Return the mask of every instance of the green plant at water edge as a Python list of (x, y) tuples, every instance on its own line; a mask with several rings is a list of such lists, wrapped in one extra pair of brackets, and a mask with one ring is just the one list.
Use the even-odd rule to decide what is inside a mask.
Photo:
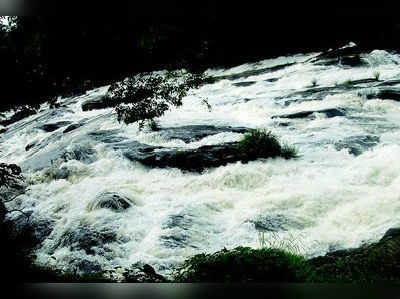
[(305, 259), (301, 256), (279, 249), (264, 248), (260, 249), (254, 249), (247, 247), (238, 247), (231, 250), (224, 249), (213, 254), (198, 254), (187, 260), (183, 264), (175, 273), (175, 281), (180, 282), (304, 282), (310, 274), (311, 269)]
[(378, 81), (380, 77), (381, 73), (380, 75), (380, 72), (377, 71), (373, 73), (373, 75), (376, 81), (377, 80)]
[(239, 150), (246, 154), (250, 159), (264, 158), (275, 157), (280, 156), (286, 158), (286, 159), (296, 157), (298, 152), (296, 148), (285, 144), (281, 145), (278, 138), (269, 131), (262, 129), (254, 129), (244, 135), (243, 139), (239, 143)]

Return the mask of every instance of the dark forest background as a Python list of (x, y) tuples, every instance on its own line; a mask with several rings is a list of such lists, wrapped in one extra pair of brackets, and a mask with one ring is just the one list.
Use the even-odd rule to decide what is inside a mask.
[(317, 12), (306, 7), (290, 5), (290, 11), (283, 6), (263, 11), (252, 5), (250, 10), (241, 5), (225, 7), (206, 0), (197, 7), (167, 5), (137, 9), (129, 16), (97, 16), (89, 15), (75, 16), (67, 15), (54, 17), (46, 16), (23, 16), (10, 18), (12, 29), (0, 25), (0, 75), (1, 93), (0, 110), (6, 110), (16, 105), (27, 104), (34, 105), (60, 95), (65, 96), (81, 92), (86, 89), (106, 84), (139, 72), (166, 69), (186, 68), (194, 72), (200, 72), (210, 67), (226, 67), (283, 55), (316, 51), (341, 46), (352, 40), (366, 51), (375, 49), (400, 50), (400, 22), (397, 17), (391, 14), (390, 8), (378, 9), (370, 6), (368, 11), (361, 8), (327, 7)]

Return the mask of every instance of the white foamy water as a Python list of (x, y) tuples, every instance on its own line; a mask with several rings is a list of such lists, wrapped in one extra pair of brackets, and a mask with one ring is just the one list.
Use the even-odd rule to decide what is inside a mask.
[[(378, 240), (388, 228), (400, 225), (400, 165), (397, 161), (400, 154), (400, 102), (378, 99), (368, 99), (359, 95), (357, 88), (351, 88), (334, 94), (310, 96), (305, 100), (289, 94), (308, 88), (315, 78), (319, 87), (331, 87), (346, 81), (372, 78), (374, 72), (380, 72), (381, 81), (400, 78), (400, 56), (377, 50), (363, 56), (367, 66), (349, 68), (316, 65), (306, 62), (313, 54), (264, 60), (256, 64), (246, 64), (227, 70), (210, 70), (209, 74), (221, 76), (297, 62), (282, 69), (231, 81), (226, 79), (204, 86), (185, 98), (182, 107), (172, 109), (159, 119), (161, 128), (188, 125), (211, 125), (270, 129), (284, 141), (298, 147), (300, 157), (292, 160), (276, 159), (263, 159), (244, 164), (239, 162), (208, 170), (201, 174), (185, 172), (175, 169), (152, 169), (128, 160), (102, 142), (88, 137), (88, 133), (114, 130), (113, 136), (152, 145), (186, 149), (240, 140), (243, 134), (228, 132), (208, 136), (198, 141), (187, 143), (177, 139), (168, 140), (156, 132), (137, 131), (139, 126), (119, 124), (111, 108), (84, 112), (80, 109), (82, 102), (105, 92), (107, 87), (91, 91), (84, 96), (60, 100), (66, 106), (53, 112), (43, 105), (43, 111), (10, 126), (7, 132), (1, 135), (0, 162), (20, 164), (57, 149), (83, 145), (96, 151), (96, 159), (88, 164), (72, 160), (38, 171), (26, 169), (26, 177), (31, 184), (29, 192), (21, 197), (21, 207), (33, 211), (33, 217), (44, 217), (54, 222), (54, 229), (36, 252), (37, 262), (65, 269), (73, 267), (75, 261), (82, 260), (100, 264), (102, 268), (125, 267), (140, 261), (152, 265), (160, 273), (168, 275), (171, 268), (193, 254), (240, 246), (259, 247), (258, 233), (255, 226), (256, 219), (273, 224), (283, 239), (289, 233), (299, 236), (303, 245), (301, 252), (309, 257), (323, 254), (334, 249), (353, 247)], [(76, 240), (65, 244), (60, 241), (66, 236), (85, 230), (114, 233), (113, 239), (99, 246), (95, 245), (90, 253), (77, 249)], [(132, 200), (132, 207), (122, 212), (117, 212), (107, 209), (89, 210), (88, 205), (103, 191), (119, 192)], [(327, 117), (324, 113), (315, 113), (310, 118), (296, 119), (271, 118), (272, 116), (305, 111), (329, 109), (345, 109), (346, 116)], [(84, 125), (66, 134), (62, 133), (68, 125), (52, 132), (44, 132), (38, 126), (59, 121), (83, 122)], [(377, 144), (363, 150), (356, 155), (351, 154), (351, 147), (359, 137), (375, 138)], [(68, 169), (68, 178), (54, 179), (51, 173), (55, 169)], [(43, 142), (43, 147), (26, 151), (25, 146), (33, 142)], [(245, 81), (256, 81), (252, 86), (238, 87), (232, 84)], [(213, 107), (211, 112), (200, 102), (205, 97)], [(276, 78), (273, 82), (264, 80)]]

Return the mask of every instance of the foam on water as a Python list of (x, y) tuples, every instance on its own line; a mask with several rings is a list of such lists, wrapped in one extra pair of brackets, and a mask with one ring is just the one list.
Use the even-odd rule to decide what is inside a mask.
[[(114, 135), (152, 145), (179, 148), (191, 148), (240, 140), (242, 134), (226, 132), (206, 137), (198, 141), (187, 143), (177, 139), (167, 140), (156, 132), (138, 131), (138, 126), (119, 124), (111, 108), (81, 112), (81, 102), (106, 92), (107, 86), (77, 98), (60, 99), (68, 105), (63, 114), (52, 116), (47, 109), (10, 127), (20, 128), (1, 136), (0, 162), (20, 163), (32, 156), (43, 154), (53, 149), (85, 140), (97, 151), (98, 159), (90, 164), (74, 160), (65, 162), (56, 167), (68, 169), (70, 175), (65, 179), (54, 179), (50, 169), (27, 173), (27, 180), (32, 183), (29, 192), (21, 197), (22, 207), (33, 211), (33, 216), (43, 215), (56, 223), (53, 232), (36, 252), (38, 262), (66, 269), (80, 259), (100, 264), (104, 268), (129, 265), (139, 261), (151, 264), (162, 273), (168, 275), (171, 268), (193, 254), (240, 246), (259, 247), (258, 233), (254, 224), (256, 219), (264, 217), (277, 222), (278, 234), (299, 233), (302, 241), (302, 254), (313, 256), (335, 249), (359, 246), (363, 242), (377, 241), (388, 228), (400, 225), (400, 163), (396, 163), (400, 153), (400, 102), (375, 99), (367, 100), (352, 89), (322, 98), (294, 101), (285, 107), (281, 99), (274, 99), (305, 88), (316, 78), (319, 86), (332, 86), (349, 78), (353, 80), (371, 78), (373, 71), (379, 70), (383, 79), (395, 78), (400, 72), (396, 64), (400, 59), (398, 55), (374, 51), (365, 57), (373, 67), (341, 68), (334, 66), (318, 66), (305, 62), (316, 54), (264, 60), (256, 64), (246, 64), (227, 70), (209, 70), (212, 75), (224, 75), (269, 67), (291, 62), (299, 62), (287, 68), (244, 79), (257, 81), (253, 86), (235, 88), (232, 81), (224, 80), (204, 86), (185, 98), (182, 107), (172, 109), (159, 119), (161, 127), (181, 126), (197, 124), (269, 128), (285, 142), (297, 145), (301, 157), (293, 160), (277, 159), (262, 159), (244, 164), (239, 162), (208, 170), (201, 174), (184, 172), (177, 169), (151, 169), (127, 160), (100, 142), (90, 139), (87, 134), (104, 130), (116, 130)], [(72, 232), (85, 228), (100, 232), (114, 232), (114, 238), (88, 253), (72, 244), (60, 245), (67, 232)], [(33, 153), (24, 150), (27, 144), (50, 137), (59, 131), (47, 133), (34, 128), (39, 125), (62, 120), (84, 121), (84, 125)], [(103, 191), (117, 191), (130, 198), (133, 206), (125, 211), (117, 212), (105, 209), (91, 210), (87, 208), (96, 196)], [(352, 155), (347, 148), (337, 148), (334, 143), (353, 137), (374, 135), (380, 138), (379, 143), (356, 156)], [(346, 116), (328, 117), (318, 112), (310, 119), (272, 119), (271, 116), (304, 111), (313, 111), (328, 108), (345, 108)], [(200, 102), (205, 97), (213, 107), (211, 112)], [(280, 77), (275, 83), (262, 81), (274, 77)], [(289, 126), (279, 126), (281, 121), (289, 121)]]

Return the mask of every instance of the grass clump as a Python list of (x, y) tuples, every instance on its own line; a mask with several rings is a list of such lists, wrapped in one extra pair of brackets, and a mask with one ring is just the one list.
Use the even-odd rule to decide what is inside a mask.
[(375, 79), (375, 80), (379, 81), (381, 73), (380, 75), (380, 72), (377, 71), (373, 73), (373, 75)]
[(238, 247), (231, 250), (224, 249), (213, 254), (198, 254), (185, 261), (182, 267), (176, 271), (175, 278), (176, 282), (302, 282), (306, 281), (310, 274), (311, 269), (304, 257), (279, 249), (266, 248), (260, 249), (254, 249), (247, 247)]
[(269, 131), (262, 129), (255, 129), (244, 135), (243, 139), (239, 143), (239, 150), (247, 154), (250, 159), (264, 158), (275, 157), (281, 156), (287, 159), (292, 158), (297, 156), (298, 152), (296, 147), (285, 144), (281, 144), (278, 138)]

